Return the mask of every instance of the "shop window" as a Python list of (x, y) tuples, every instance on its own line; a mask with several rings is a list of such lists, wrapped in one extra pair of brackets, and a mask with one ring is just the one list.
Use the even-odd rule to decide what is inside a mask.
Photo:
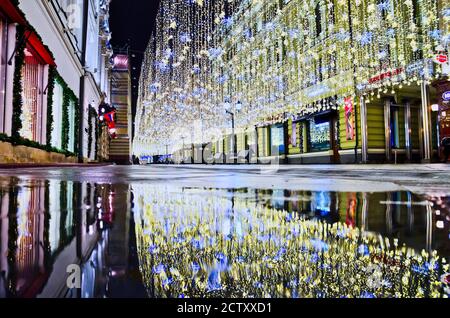
[(21, 119), (22, 121), (22, 128), (19, 134), (24, 138), (42, 143), (44, 136), (42, 135), (43, 129), (43, 106), (44, 102), (43, 98), (44, 66), (40, 59), (31, 47), (27, 46), (25, 50), (25, 64), (22, 70), (23, 84), (23, 91), (22, 95), (23, 103)]
[(309, 147), (310, 152), (316, 152), (327, 151), (331, 149), (331, 128), (329, 119), (323, 119), (313, 118), (309, 123)]
[[(281, 125), (275, 125), (271, 127), (271, 144), (270, 142), (271, 148), (271, 155), (281, 155), (285, 154), (284, 135), (284, 127), (281, 123)], [(278, 149), (278, 153), (272, 153), (275, 151), (276, 152)]]
[(63, 117), (62, 119), (63, 97), (63, 87), (59, 83), (55, 82), (53, 101), (52, 113), (53, 117), (53, 128), (51, 136), (51, 142), (52, 146), (62, 150), (62, 123)]
[(391, 146), (393, 149), (397, 149), (401, 148), (400, 141), (400, 131), (399, 114), (399, 110), (396, 106), (396, 108), (392, 108), (391, 127)]
[(72, 152), (76, 151), (75, 150), (75, 132), (76, 134), (75, 125), (75, 104), (72, 100), (69, 105), (68, 113), (69, 115), (69, 124), (70, 122), (69, 131), (69, 139), (68, 150)]
[(7, 117), (6, 112), (6, 78), (7, 58), (8, 60), (7, 53), (7, 25), (6, 20), (0, 14), (0, 133), (5, 133), (5, 129)]

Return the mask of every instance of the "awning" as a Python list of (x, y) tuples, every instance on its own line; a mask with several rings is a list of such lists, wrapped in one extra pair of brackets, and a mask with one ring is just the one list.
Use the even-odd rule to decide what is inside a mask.
[(52, 66), (56, 66), (56, 64), (52, 56), (52, 55), (44, 45), (37, 35), (34, 32), (30, 31), (26, 31), (25, 36), (25, 38), (28, 38), (28, 44), (30, 45), (43, 61), (44, 63)]
[[(34, 31), (27, 30), (25, 34), (25, 38), (28, 39), (28, 44), (33, 47), (33, 48), (43, 61), (44, 63), (53, 66), (57, 66), (50, 52), (37, 35)], [(29, 24), (23, 15), (23, 13), (9, 0), (0, 0), (0, 9), (11, 21), (19, 24), (29, 29)]]
[(23, 25), (27, 25), (27, 22), (22, 13), (18, 10), (14, 4), (12, 4), (10, 0), (1, 0), (0, 3), (0, 10), (11, 20), (16, 23)]

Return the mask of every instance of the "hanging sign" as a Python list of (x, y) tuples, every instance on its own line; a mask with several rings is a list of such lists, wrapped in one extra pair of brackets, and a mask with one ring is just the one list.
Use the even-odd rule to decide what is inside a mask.
[(346, 136), (348, 141), (353, 140), (354, 140), (355, 136), (355, 126), (354, 124), (355, 122), (353, 98), (349, 97), (344, 100), (345, 107), (346, 131)]
[(444, 101), (450, 101), (450, 91), (447, 91), (443, 93), (442, 97)]
[(400, 74), (404, 72), (404, 69), (402, 68), (398, 68), (391, 71), (388, 71), (373, 77), (369, 79), (369, 84), (373, 84), (384, 80), (389, 79)]
[(439, 54), (435, 56), (435, 62), (441, 64), (447, 63), (449, 60), (448, 61), (448, 56), (444, 54)]

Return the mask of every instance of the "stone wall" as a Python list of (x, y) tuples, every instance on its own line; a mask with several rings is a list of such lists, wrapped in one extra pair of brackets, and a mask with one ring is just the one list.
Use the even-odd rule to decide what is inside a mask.
[(77, 163), (78, 159), (75, 157), (66, 157), (65, 155), (57, 153), (44, 151), (39, 149), (23, 146), (13, 146), (12, 144), (5, 142), (0, 142), (0, 164), (28, 163), (50, 164), (51, 163)]

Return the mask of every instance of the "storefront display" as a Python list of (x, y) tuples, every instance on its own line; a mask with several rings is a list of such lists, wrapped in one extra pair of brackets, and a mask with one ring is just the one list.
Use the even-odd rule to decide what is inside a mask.
[(276, 155), (273, 153), (277, 148), (278, 152), (279, 156), (280, 155), (285, 153), (284, 136), (284, 127), (281, 123), (281, 125), (275, 125), (271, 127), (271, 145), (272, 155)]
[(331, 149), (331, 129), (329, 120), (320, 120), (314, 119), (310, 121), (310, 131), (309, 129), (310, 137), (310, 151), (315, 152), (326, 151)]
[(39, 56), (34, 52), (32, 48), (28, 47), (25, 51), (25, 64), (22, 71), (23, 73), (23, 106), (21, 119), (22, 121), (22, 129), (20, 133), (24, 138), (35, 141), (41, 142), (40, 130), (42, 130), (41, 121), (43, 114), (43, 99), (42, 92), (44, 88), (44, 66), (41, 62)]

